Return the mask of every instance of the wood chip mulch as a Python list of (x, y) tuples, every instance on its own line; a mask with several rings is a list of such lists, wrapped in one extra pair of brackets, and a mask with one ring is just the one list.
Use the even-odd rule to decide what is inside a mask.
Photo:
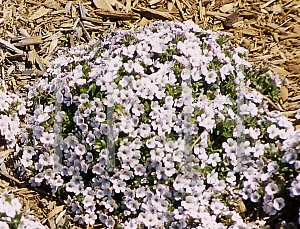
[[(99, 0), (86, 1), (43, 0), (39, 1), (29, 0), (0, 0), (0, 73), (10, 91), (26, 97), (26, 90), (25, 85), (32, 85), (46, 70), (52, 60), (57, 57), (58, 50), (65, 50), (73, 46), (86, 43), (96, 37), (100, 37), (106, 31), (111, 28), (118, 28), (133, 29), (157, 21), (179, 21), (192, 20), (204, 28), (216, 31), (226, 32), (229, 39), (236, 46), (242, 46), (249, 50), (248, 60), (259, 64), (268, 63), (273, 71), (286, 79), (285, 84), (281, 89), (281, 99), (279, 103), (273, 103), (273, 108), (281, 111), (293, 121), (297, 129), (300, 127), (299, 122), (293, 118), (300, 103), (300, 1), (288, 0), (251, 0), (247, 1), (237, 0)], [(45, 191), (32, 188), (12, 176), (8, 168), (2, 163), (0, 169), (0, 190), (9, 189), (23, 204), (22, 213), (31, 214), (39, 218), (43, 224), (47, 225), (51, 228), (61, 228), (64, 223), (70, 220), (68, 228), (75, 228), (70, 212), (59, 198)], [(6, 152), (0, 152), (1, 155), (11, 155)]]

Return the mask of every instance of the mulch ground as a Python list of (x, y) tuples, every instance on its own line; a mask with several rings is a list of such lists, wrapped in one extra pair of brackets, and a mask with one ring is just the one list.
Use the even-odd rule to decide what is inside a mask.
[[(270, 102), (271, 108), (283, 112), (294, 124), (297, 129), (300, 127), (299, 123), (294, 117), (300, 103), (300, 9), (300, 1), (286, 0), (272, 0), (268, 1), (251, 0), (247, 1), (237, 0), (106, 0), (81, 1), (45, 0), (40, 1), (26, 0), (2, 0), (0, 4), (0, 73), (10, 91), (26, 97), (26, 90), (25, 85), (31, 85), (43, 75), (52, 60), (57, 57), (58, 50), (65, 50), (73, 46), (86, 43), (96, 37), (101, 37), (105, 31), (111, 28), (133, 29), (157, 21), (179, 21), (192, 20), (204, 28), (212, 30), (225, 32), (233, 45), (243, 47), (249, 50), (248, 61), (262, 65), (267, 63), (272, 71), (287, 79), (286, 83), (281, 89), (281, 98), (279, 102)], [(4, 189), (8, 189), (19, 199), (23, 206), (22, 210), (23, 214), (31, 214), (40, 219), (42, 223), (52, 228), (61, 228), (68, 221), (68, 228), (76, 228), (70, 212), (58, 197), (49, 193), (45, 190), (32, 188), (25, 181), (21, 181), (15, 178), (9, 162), (13, 151), (4, 151), (0, 153), (6, 157), (6, 163), (2, 163), (0, 169), (0, 192)], [(97, 225), (89, 228), (101, 228)]]

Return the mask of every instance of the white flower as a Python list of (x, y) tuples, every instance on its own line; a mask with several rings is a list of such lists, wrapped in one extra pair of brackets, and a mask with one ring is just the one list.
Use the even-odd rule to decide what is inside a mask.
[[(193, 67), (199, 67), (201, 63), (201, 58), (198, 56), (191, 56), (193, 57), (189, 57), (191, 58), (189, 59), (191, 64), (192, 64)], [(195, 69), (197, 68), (192, 68)]]
[(167, 48), (167, 46), (163, 44), (161, 44), (158, 40), (158, 43), (154, 43), (153, 41), (152, 46), (152, 51), (156, 53), (160, 53), (160, 54), (165, 52)]
[(107, 227), (113, 228), (115, 224), (115, 220), (111, 217), (113, 216), (109, 216), (105, 221), (106, 222), (104, 222)]
[(209, 64), (213, 59), (213, 52), (206, 49), (203, 50), (203, 55), (201, 57), (202, 62), (206, 63), (204, 64)]
[(236, 177), (233, 172), (228, 172), (226, 179), (226, 181), (230, 183), (230, 184), (234, 184), (236, 181)]
[(133, 106), (132, 111), (136, 116), (139, 116), (144, 113), (144, 105), (142, 104), (136, 104), (136, 102)]
[(219, 173), (215, 172), (215, 170), (213, 170), (208, 174), (207, 175), (207, 183), (212, 184), (216, 183), (218, 180), (218, 174)]
[(5, 214), (9, 217), (14, 218), (16, 213), (16, 211), (13, 207), (9, 202), (5, 201), (3, 205), (4, 211)]
[(234, 49), (235, 51), (235, 52), (243, 54), (248, 52), (248, 50), (242, 47), (238, 47)]
[[(164, 173), (167, 177), (171, 177), (172, 175), (176, 173), (176, 170), (173, 163), (168, 163), (170, 164), (166, 164), (164, 168)], [(160, 169), (163, 170), (163, 167)]]
[(262, 156), (264, 154), (264, 150), (265, 148), (263, 144), (262, 145), (260, 141), (256, 141), (255, 145), (256, 146), (252, 147), (252, 151), (254, 152), (253, 156), (256, 157)]
[(115, 58), (110, 59), (109, 63), (108, 63), (110, 71), (118, 71), (119, 69), (122, 65), (122, 61), (120, 56), (116, 56)]
[(73, 149), (76, 147), (79, 142), (78, 141), (76, 137), (74, 136), (68, 136), (66, 139), (66, 141), (67, 145)]
[(72, 205), (72, 209), (71, 207), (72, 212), (77, 213), (75, 214), (80, 214), (81, 210), (82, 212), (82, 207), (81, 207), (79, 202), (76, 201), (75, 204), (73, 201)]
[(84, 206), (85, 209), (90, 206), (94, 204), (93, 199), (94, 201), (94, 197), (89, 195), (85, 196), (84, 200), (82, 202)]
[(233, 68), (231, 64), (225, 64), (227, 65), (223, 65), (220, 69), (219, 71), (220, 73), (221, 79), (222, 81), (226, 79), (226, 75), (230, 74), (230, 72), (233, 72)]
[(276, 161), (272, 161), (272, 162), (268, 164), (267, 169), (268, 172), (270, 173), (274, 173), (278, 171), (279, 167), (279, 166)]
[(158, 221), (156, 213), (154, 214), (148, 213), (147, 216), (145, 223), (144, 221), (145, 226), (152, 227), (158, 224)]
[(220, 155), (219, 157), (219, 153), (212, 153), (214, 154), (210, 154), (208, 160), (206, 162), (207, 164), (211, 164), (213, 167), (216, 167), (218, 162), (222, 161), (221, 160)]
[(122, 124), (121, 126), (121, 130), (125, 133), (129, 133), (133, 131), (134, 129), (132, 122), (126, 121), (125, 121), (120, 124)]
[(146, 195), (145, 188), (146, 187), (141, 187), (137, 189), (135, 193), (136, 193), (136, 197), (139, 198), (141, 198), (145, 196)]
[(103, 104), (109, 107), (113, 107), (114, 105), (114, 98), (112, 94), (108, 94), (105, 99), (104, 98)]
[(278, 118), (278, 124), (280, 127), (291, 128), (293, 126), (292, 122), (289, 121), (287, 117), (283, 116), (282, 116)]
[(260, 179), (261, 181), (265, 181), (269, 179), (270, 178), (272, 174), (270, 173), (262, 173), (264, 174), (260, 174)]
[(267, 132), (269, 133), (269, 138), (272, 139), (276, 138), (278, 136), (279, 132), (279, 130), (276, 126), (276, 125), (273, 124), (267, 128)]
[(226, 184), (224, 180), (218, 180), (213, 187), (215, 190), (220, 192), (224, 190), (225, 190), (226, 186)]
[(35, 183), (40, 184), (44, 179), (44, 174), (42, 173), (38, 173), (34, 178), (34, 182), (37, 182)]
[(33, 135), (38, 139), (40, 139), (43, 134), (44, 130), (44, 127), (42, 126), (34, 126), (33, 129)]
[(43, 132), (42, 137), (41, 136), (40, 141), (44, 144), (48, 144), (46, 145), (53, 144), (54, 144), (54, 140), (55, 134), (53, 133)]
[(48, 170), (45, 170), (43, 174), (44, 174), (45, 179), (48, 180), (53, 179), (55, 176), (55, 171), (51, 169), (46, 169)]
[(151, 138), (146, 141), (146, 145), (149, 149), (153, 149), (156, 145), (155, 140), (154, 138)]
[(239, 108), (241, 116), (242, 115), (246, 115), (250, 114), (250, 109), (248, 105), (246, 104), (242, 104)]
[(180, 176), (177, 176), (174, 182), (173, 181), (173, 186), (176, 191), (177, 189), (177, 191), (182, 189), (184, 188), (186, 183), (184, 179)]
[(32, 159), (32, 155), (27, 153), (23, 154), (25, 153), (23, 153), (21, 161), (22, 165), (24, 165), (25, 168), (29, 167), (33, 164), (33, 160), (30, 159)]
[(269, 195), (273, 195), (277, 193), (278, 191), (278, 187), (277, 185), (273, 183), (269, 183), (265, 188), (266, 193)]
[(251, 117), (255, 117), (258, 113), (258, 109), (255, 104), (250, 101), (248, 105), (249, 112), (251, 116)]
[(227, 142), (223, 142), (222, 145), (222, 146), (227, 154), (231, 153), (236, 151), (237, 143), (236, 141), (231, 138), (229, 138), (228, 137)]
[(291, 164), (295, 164), (294, 163), (297, 159), (298, 154), (297, 150), (292, 149), (286, 152), (285, 153), (283, 156), (281, 161), (284, 162)]
[(126, 63), (124, 63), (124, 67), (127, 72), (130, 73), (133, 71), (133, 62), (134, 61), (130, 60)]
[(182, 80), (186, 80), (190, 79), (191, 75), (191, 70), (189, 69), (183, 69), (181, 73), (181, 76)]
[(299, 108), (296, 113), (295, 116), (296, 119), (300, 119), (300, 108)]
[(139, 133), (142, 138), (145, 138), (149, 136), (150, 134), (151, 129), (150, 125), (146, 124), (141, 124), (139, 128)]
[[(207, 117), (209, 118), (204, 118), (203, 120), (199, 121), (198, 125), (201, 127), (205, 127), (207, 131), (209, 131), (211, 134), (213, 130), (215, 126), (216, 126), (215, 121), (213, 118)], [(198, 115), (197, 122), (199, 117)]]
[(222, 211), (226, 208), (224, 204), (218, 200), (216, 200), (212, 202), (210, 206), (210, 207), (216, 215), (220, 214), (221, 212)]
[(124, 47), (122, 51), (123, 51), (123, 54), (131, 58), (132, 58), (134, 53), (135, 53), (136, 49), (137, 48), (133, 45), (129, 45), (128, 47)]
[(281, 196), (280, 198), (276, 198), (273, 203), (273, 207), (278, 211), (279, 211), (285, 207), (285, 202), (283, 198)]
[(205, 80), (207, 83), (208, 84), (214, 83), (216, 81), (217, 77), (217, 75), (215, 71), (211, 70), (212, 71), (209, 71), (205, 78)]
[(143, 176), (145, 174), (146, 170), (143, 165), (139, 164), (137, 164), (134, 168), (135, 171), (134, 172), (135, 175), (139, 176)]
[(245, 134), (249, 134), (250, 137), (256, 140), (260, 135), (260, 129), (258, 128), (253, 129), (251, 126), (250, 128), (245, 130)]
[(52, 104), (50, 105), (45, 107), (44, 110), (45, 113), (49, 113), (55, 110), (55, 106)]
[(144, 75), (144, 69), (142, 65), (137, 61), (135, 61), (132, 66), (133, 67), (135, 72), (140, 74), (143, 75)]
[(6, 120), (2, 119), (0, 119), (0, 130), (3, 135), (8, 129), (8, 122)]
[(94, 224), (96, 219), (97, 219), (97, 215), (95, 213), (91, 212), (90, 212), (86, 214), (85, 213), (84, 219), (86, 224), (88, 225), (92, 225)]
[(42, 123), (48, 120), (50, 117), (48, 114), (49, 113), (41, 113), (36, 120), (37, 120), (38, 123)]
[(76, 223), (78, 221), (79, 224), (83, 224), (85, 221), (85, 217), (81, 215), (75, 215), (74, 220)]
[(15, 139), (15, 137), (12, 131), (8, 130), (3, 134), (5, 135), (5, 139), (9, 141), (11, 141)]
[(260, 196), (257, 192), (253, 192), (253, 194), (252, 192), (250, 198), (252, 202), (258, 202), (260, 197)]
[(0, 104), (0, 111), (4, 111), (4, 110), (8, 111), (9, 107), (9, 104), (6, 102), (5, 102), (2, 100)]
[[(124, 88), (127, 86), (131, 86), (132, 85), (134, 81), (134, 77), (132, 76), (125, 76), (120, 80), (119, 84)], [(120, 91), (123, 92), (119, 95), (125, 96), (127, 95), (124, 95), (124, 90)], [(134, 63), (131, 63), (131, 67), (133, 64)], [(133, 70), (132, 68), (131, 71)]]
[(0, 229), (9, 229), (10, 228), (8, 224), (6, 222), (0, 221)]
[(74, 152), (78, 155), (84, 155), (86, 151), (85, 150), (85, 146), (82, 144), (80, 144), (76, 146), (74, 151), (76, 151)]
[(295, 170), (299, 170), (300, 168), (300, 160), (296, 160), (294, 163), (294, 166)]
[(54, 178), (56, 179), (53, 179), (53, 183), (51, 185), (55, 188), (61, 187), (64, 183), (64, 180), (60, 177), (62, 176), (58, 175)]
[(17, 212), (20, 211), (20, 210), (22, 206), (18, 199), (17, 198), (13, 198), (11, 201), (12, 208), (16, 210)]
[(300, 182), (294, 181), (293, 181), (291, 185), (290, 194), (291, 198), (292, 197), (300, 195)]
[(119, 180), (113, 183), (114, 192), (115, 191), (117, 193), (124, 192), (126, 188), (126, 183), (124, 181), (120, 180)]
[(191, 209), (195, 208), (197, 203), (197, 199), (193, 196), (187, 196), (185, 199), (185, 201), (181, 201), (181, 206), (182, 206), (186, 209)]
[(107, 199), (102, 201), (102, 202), (105, 206), (106, 210), (107, 208), (109, 212), (112, 212), (116, 207), (117, 209), (117, 205), (114, 199), (110, 198)]
[(274, 215), (278, 212), (277, 211), (274, 207), (272, 202), (264, 202), (263, 205), (263, 210), (267, 213), (273, 215)]
[[(255, 169), (251, 168), (247, 169), (243, 172), (243, 173), (248, 180), (252, 180), (256, 178), (255, 177), (257, 176), (257, 173)], [(242, 163), (244, 162), (242, 159)]]
[(39, 163), (44, 166), (47, 166), (53, 164), (53, 160), (52, 156), (50, 156), (47, 152), (45, 153), (41, 155), (40, 155), (39, 159)]

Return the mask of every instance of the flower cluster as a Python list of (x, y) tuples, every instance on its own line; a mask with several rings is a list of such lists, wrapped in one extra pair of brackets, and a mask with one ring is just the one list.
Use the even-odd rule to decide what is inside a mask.
[(23, 216), (17, 213), (21, 210), (21, 205), (18, 199), (14, 198), (12, 194), (9, 194), (7, 190), (4, 190), (0, 195), (0, 228), (7, 229), (12, 228), (23, 229), (27, 228), (38, 229), (47, 229), (39, 222), (40, 221), (31, 215)]
[[(188, 21), (183, 24), (175, 22), (156, 22), (150, 26), (133, 31), (115, 30), (110, 38), (102, 42), (97, 40), (88, 45), (73, 48), (52, 62), (45, 76), (29, 89), (28, 98), (32, 103), (33, 113), (28, 115), (27, 133), (22, 142), (20, 158), (25, 170), (31, 175), (30, 182), (33, 186), (47, 185), (52, 192), (57, 192), (66, 202), (74, 214), (74, 219), (81, 224), (101, 223), (107, 227), (137, 228), (139, 224), (148, 227), (164, 226), (170, 228), (257, 228), (266, 222), (247, 223), (239, 213), (236, 207), (241, 198), (251, 206), (262, 206), (263, 211), (271, 217), (284, 209), (287, 202), (299, 194), (299, 175), (295, 180), (295, 175), (299, 170), (299, 134), (288, 119), (279, 112), (268, 110), (268, 106), (258, 88), (267, 93), (269, 88), (280, 88), (281, 81), (278, 75), (268, 72), (258, 72), (259, 86), (253, 77), (252, 66), (244, 57), (246, 50), (242, 48), (233, 49), (222, 34), (204, 30), (192, 22)], [(243, 93), (241, 88), (245, 88), (243, 104), (235, 103)], [(262, 215), (247, 215), (254, 221)], [(242, 133), (238, 124), (244, 116)], [(283, 174), (291, 184), (284, 182), (279, 174)], [(285, 191), (289, 184), (291, 188), (288, 196)], [(59, 128), (62, 134), (56, 134)], [(241, 144), (241, 134), (244, 138)]]
[[(16, 150), (18, 150), (18, 146), (16, 146), (17, 140), (17, 136), (22, 133), (21, 129), (20, 121), (26, 113), (26, 104), (23, 99), (21, 99), (18, 95), (6, 91), (6, 86), (4, 80), (1, 81), (0, 102), (0, 137), (1, 141), (0, 146), (0, 150), (12, 149), (16, 147)], [(5, 159), (2, 157), (0, 157), (0, 163)]]

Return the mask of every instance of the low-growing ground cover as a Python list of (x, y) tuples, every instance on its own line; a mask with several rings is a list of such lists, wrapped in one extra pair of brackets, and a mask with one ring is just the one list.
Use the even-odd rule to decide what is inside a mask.
[[(300, 177), (298, 173), (300, 166), (298, 158), (300, 132), (295, 130), (291, 122), (279, 112), (270, 111), (264, 95), (276, 100), (282, 81), (277, 74), (273, 74), (266, 69), (259, 69), (247, 62), (245, 56), (246, 50), (242, 48), (233, 49), (222, 34), (204, 30), (188, 20), (185, 24), (172, 22), (163, 23), (157, 22), (147, 27), (134, 31), (117, 30), (105, 41), (95, 41), (88, 45), (73, 48), (53, 61), (45, 76), (29, 89), (27, 102), (12, 98), (16, 95), (3, 94), (4, 98), (1, 131), (4, 141), (17, 150), (20, 161), (16, 161), (19, 177), (27, 176), (32, 186), (45, 186), (65, 200), (79, 224), (101, 224), (105, 227), (125, 228), (152, 227), (183, 228), (258, 228), (280, 222), (297, 226), (299, 214)], [(247, 211), (241, 211), (241, 197), (247, 206)], [(28, 125), (24, 127), (19, 125), (19, 119), (24, 119)], [(115, 142), (114, 147), (107, 147), (108, 142)], [(246, 97), (241, 101), (240, 96)]]

